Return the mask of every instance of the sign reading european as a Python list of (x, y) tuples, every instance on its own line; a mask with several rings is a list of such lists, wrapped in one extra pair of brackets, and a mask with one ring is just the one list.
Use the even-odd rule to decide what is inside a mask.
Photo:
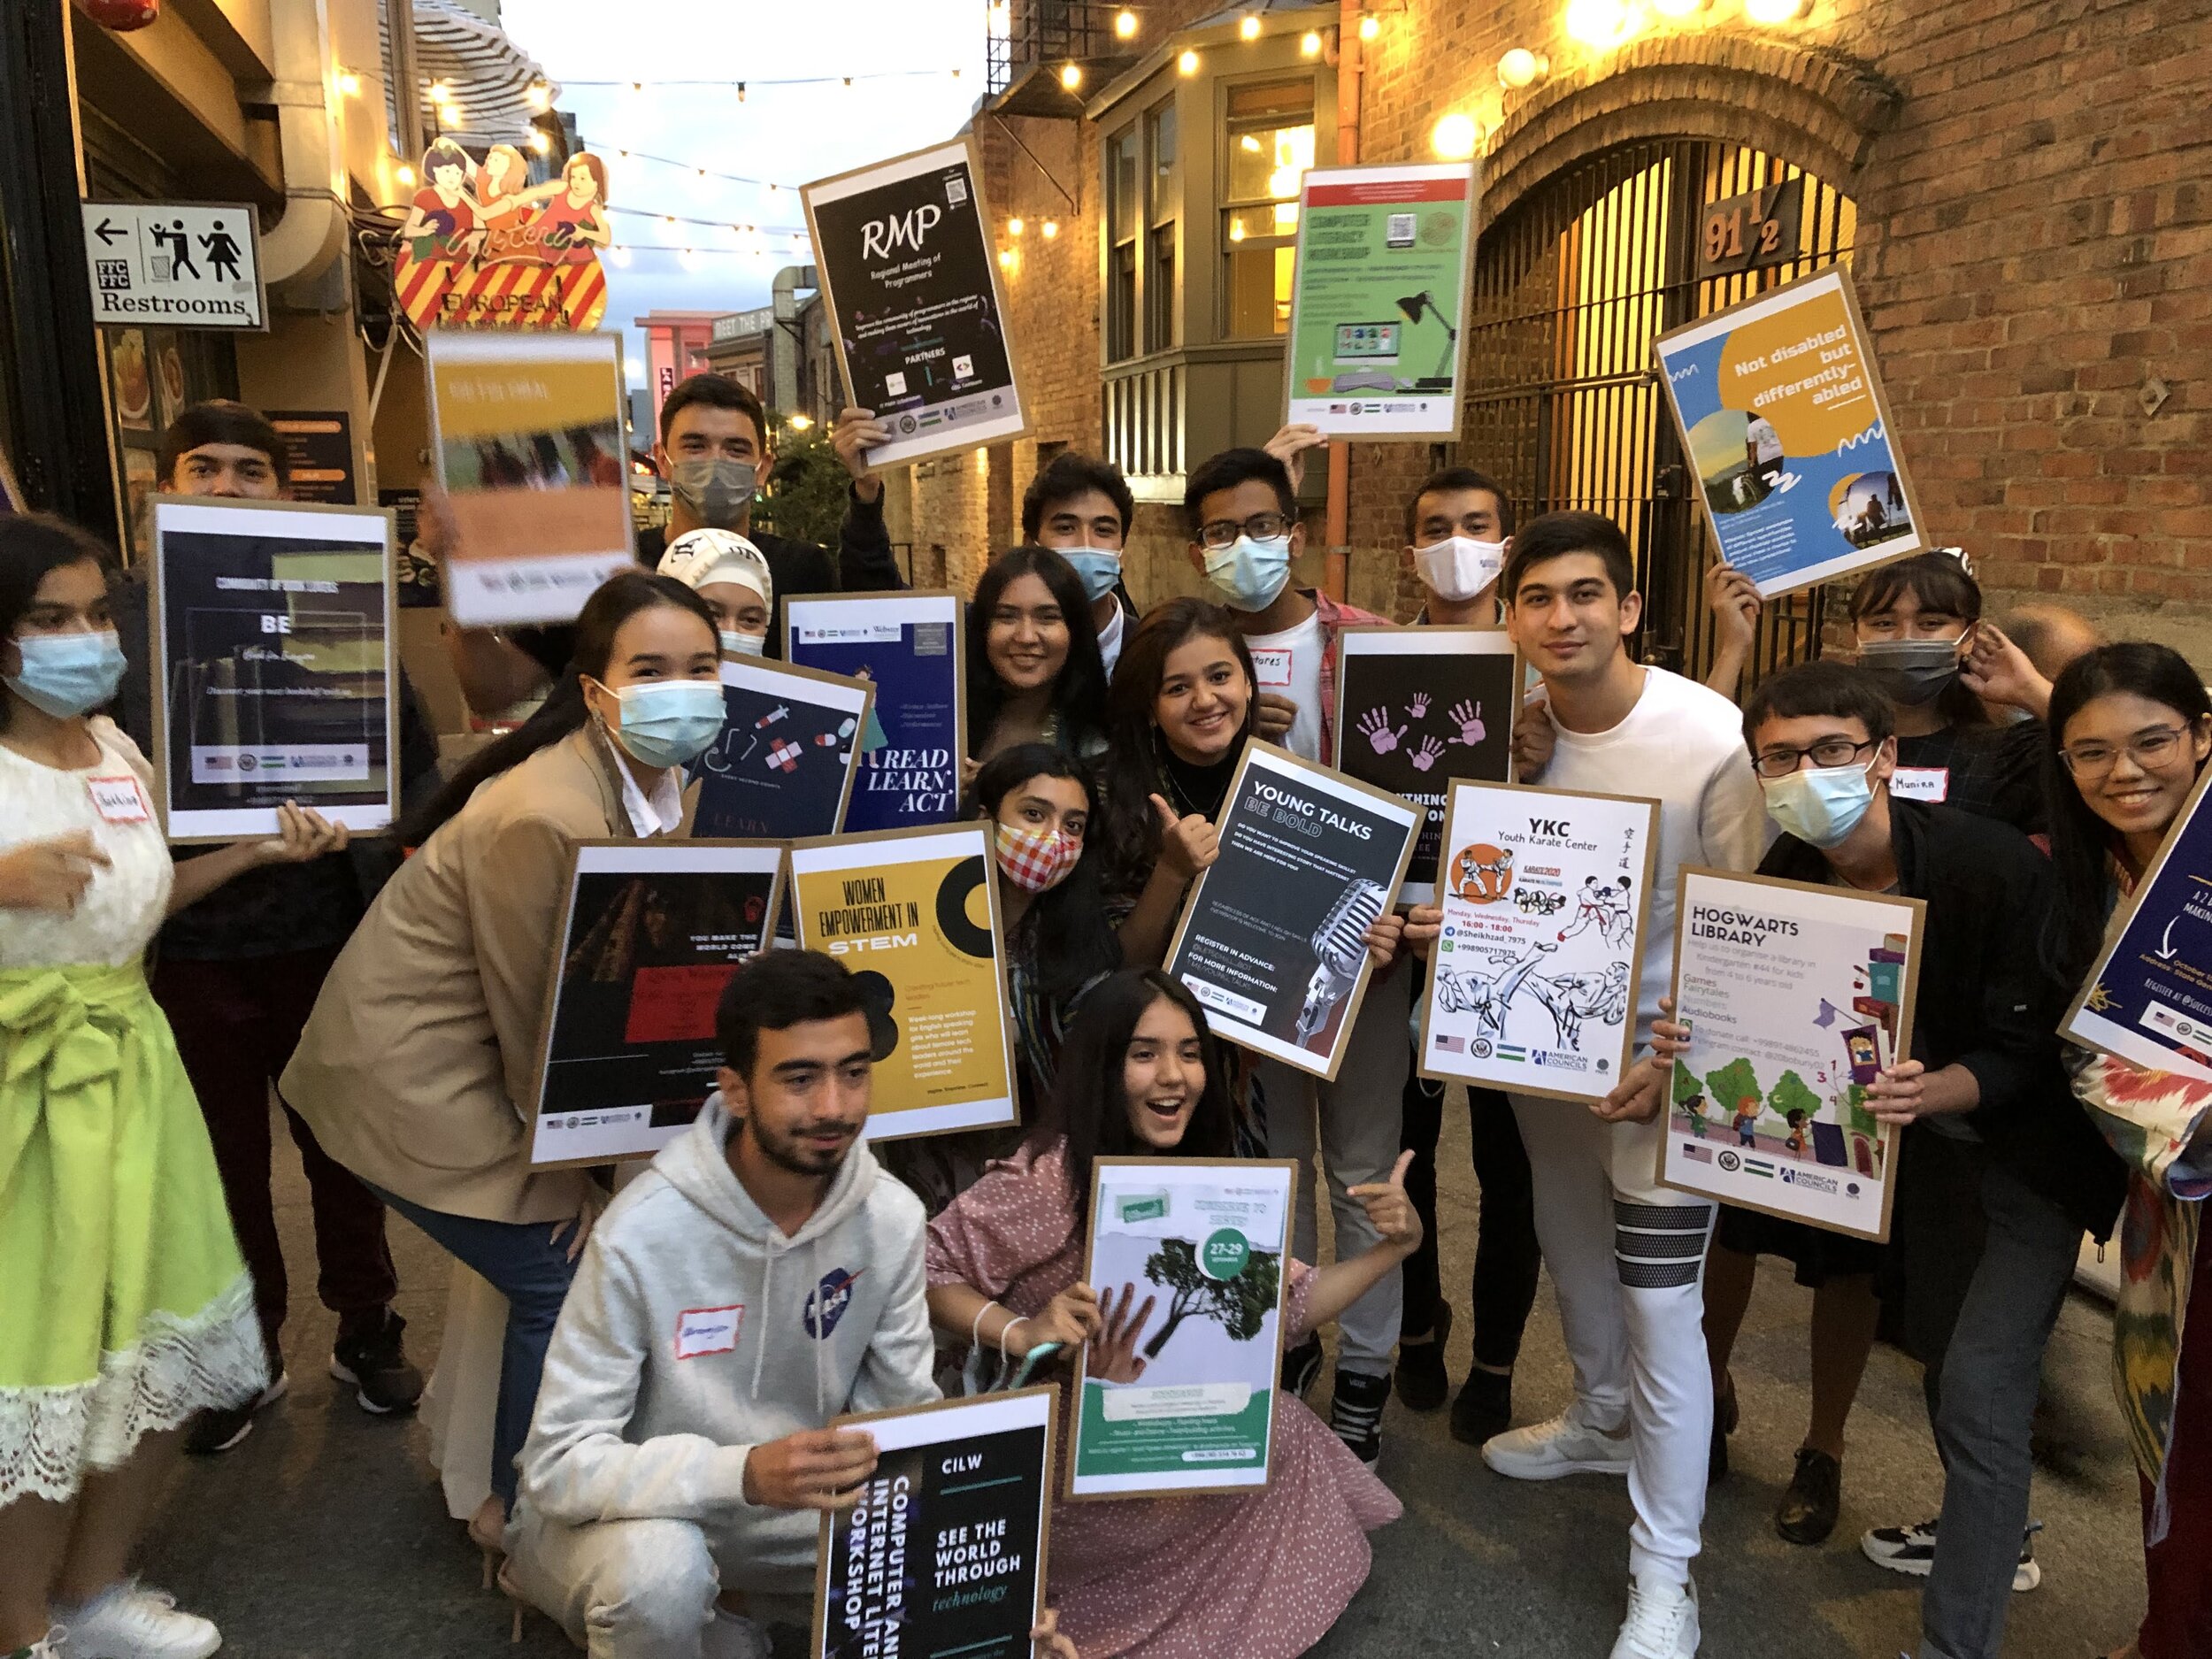
[(188, 328), (259, 330), (266, 326), (257, 257), (257, 231), (254, 209), (242, 204), (87, 201), (81, 204), (95, 322), (108, 325), (157, 325)]

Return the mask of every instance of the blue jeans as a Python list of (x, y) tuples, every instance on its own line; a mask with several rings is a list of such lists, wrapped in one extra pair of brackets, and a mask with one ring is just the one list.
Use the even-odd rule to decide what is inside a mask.
[(509, 1303), (493, 1440), (492, 1491), (511, 1512), (518, 1482), (517, 1461), (533, 1419), (545, 1357), (557, 1320), (576, 1269), (568, 1257), (570, 1234), (553, 1243), (553, 1222), (503, 1223), (453, 1215), (426, 1209), (390, 1193), (374, 1188), (388, 1204), (499, 1291)]

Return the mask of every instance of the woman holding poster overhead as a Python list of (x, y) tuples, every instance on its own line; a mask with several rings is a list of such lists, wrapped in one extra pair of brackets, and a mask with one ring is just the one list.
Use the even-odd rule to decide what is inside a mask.
[[(2121, 1233), (2121, 1286), (2115, 1330), (2114, 1381), (2139, 1472), (2149, 1607), (2134, 1641), (2113, 1659), (2195, 1659), (2212, 1619), (2212, 1228), (2204, 1225), (2204, 1202), (2212, 1188), (2212, 1085), (2174, 1071), (2147, 1069), (2108, 1054), (2076, 1047), (2067, 1051), (2076, 1098), (2131, 1170)], [(2060, 673), (2049, 706), (2052, 852), (2059, 889), (2047, 938), (2058, 968), (2077, 985), (2096, 967), (2118, 899), (2136, 890), (2181, 822), (2188, 806), (2212, 752), (2212, 704), (2199, 673), (2168, 647), (2126, 642), (2097, 649)]]
[[(1018, 1363), (1047, 1343), (1088, 1348), (1092, 1375), (1142, 1367), (1135, 1348), (1154, 1309), (1128, 1286), (1117, 1297), (1080, 1283), (1094, 1159), (1103, 1156), (1223, 1157), (1232, 1149), (1230, 1108), (1219, 1052), (1190, 993), (1156, 971), (1118, 973), (1090, 994), (1071, 1034), (1048, 1114), (1015, 1158), (995, 1166), (932, 1224), (928, 1250), (931, 1317), (942, 1333)], [(1366, 1577), (1371, 1555), (1364, 1533), (1397, 1517), (1401, 1505), (1299, 1399), (1277, 1392), (1269, 1485), (1250, 1495), (1140, 1498), (1054, 1505), (1051, 1595), (1063, 1630), (1087, 1659), (1285, 1659), (1306, 1652), (1333, 1624)], [(1359, 1190), (1380, 1241), (1327, 1270), (1290, 1264), (1286, 1320), (1301, 1333), (1327, 1323), (1404, 1259), (1421, 1233), (1402, 1187), (1403, 1161), (1391, 1179)]]
[(235, 844), (175, 867), (153, 809), (153, 773), (144, 757), (110, 719), (90, 713), (114, 698), (126, 663), (109, 608), (106, 557), (97, 542), (57, 518), (0, 515), (0, 1652), (39, 1645), (58, 1619), (84, 1652), (212, 1653), (221, 1640), (214, 1626), (126, 1575), (140, 1525), (191, 1417), (257, 1397), (270, 1382), (252, 1286), (233, 1233), (207, 1129), (165, 1018), (149, 990), (142, 958), (164, 918), (250, 868), (315, 857), (345, 845), (346, 831), (286, 803), (277, 839)]
[(1087, 757), (1102, 749), (1106, 680), (1081, 579), (1058, 553), (1042, 547), (1023, 545), (995, 559), (979, 579), (967, 613), (968, 741), (970, 767), (1016, 744), (1043, 741)]
[(384, 890), (333, 968), (280, 1087), (327, 1151), (509, 1299), (488, 1499), (470, 1528), (487, 1551), (497, 1548), (515, 1488), (514, 1457), (528, 1428), (547, 1343), (585, 1237), (603, 1200), (581, 1171), (533, 1170), (526, 1114), (572, 850), (577, 841), (665, 835), (680, 821), (680, 769), (718, 734), (724, 714), (714, 614), (691, 588), (670, 578), (624, 572), (595, 590), (578, 619), (573, 669), (529, 722), (481, 751), (398, 833), (416, 850)]

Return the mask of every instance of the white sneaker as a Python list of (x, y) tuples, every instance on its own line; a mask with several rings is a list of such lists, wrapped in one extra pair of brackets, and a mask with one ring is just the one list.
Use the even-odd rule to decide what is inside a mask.
[(764, 1630), (754, 1621), (718, 1607), (702, 1640), (702, 1659), (772, 1659), (772, 1646)]
[(67, 1659), (207, 1659), (222, 1646), (218, 1626), (207, 1619), (179, 1610), (171, 1594), (141, 1586), (135, 1579), (127, 1579), (109, 1587), (73, 1613), (57, 1611), (65, 1630)]
[(1548, 1420), (1503, 1432), (1483, 1443), (1482, 1458), (1493, 1471), (1513, 1479), (1549, 1480), (1580, 1472), (1626, 1476), (1633, 1453), (1629, 1436), (1612, 1437), (1563, 1413)]
[(1676, 1582), (1649, 1572), (1632, 1577), (1627, 1613), (1611, 1652), (1611, 1659), (1690, 1659), (1697, 1653), (1701, 1635), (1694, 1582)]
[(13, 1650), (14, 1659), (64, 1659), (64, 1651), (67, 1640), (66, 1632), (61, 1626), (54, 1626), (41, 1640), (19, 1649)]

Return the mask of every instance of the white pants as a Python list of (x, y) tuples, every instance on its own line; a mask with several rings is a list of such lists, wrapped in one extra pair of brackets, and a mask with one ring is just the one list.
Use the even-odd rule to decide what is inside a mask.
[(1628, 1479), (1635, 1517), (1631, 1532), (1631, 1570), (1684, 1580), (1699, 1548), (1715, 1405), (1702, 1327), (1701, 1269), (1717, 1207), (1706, 1201), (1656, 1186), (1655, 1169), (1663, 1123), (1607, 1125), (1580, 1102), (1515, 1094), (1511, 1100), (1531, 1164), (1538, 1240), (1554, 1285), (1575, 1378), (1574, 1419), (1609, 1432), (1628, 1425), (1633, 1448)]
[[(1348, 1037), (1337, 1079), (1331, 1083), (1275, 1061), (1258, 1062), (1271, 1155), (1300, 1164), (1293, 1247), (1296, 1259), (1318, 1265), (1317, 1184), (1311, 1168), (1317, 1141), (1331, 1196), (1338, 1261), (1354, 1257), (1379, 1240), (1361, 1203), (1347, 1195), (1348, 1187), (1386, 1179), (1401, 1151), (1402, 1096), (1411, 1063), (1406, 1036), (1412, 976), (1402, 965), (1386, 977), (1371, 979)], [(1395, 1267), (1340, 1317), (1339, 1367), (1373, 1377), (1388, 1375), (1402, 1307), (1402, 1272)]]

